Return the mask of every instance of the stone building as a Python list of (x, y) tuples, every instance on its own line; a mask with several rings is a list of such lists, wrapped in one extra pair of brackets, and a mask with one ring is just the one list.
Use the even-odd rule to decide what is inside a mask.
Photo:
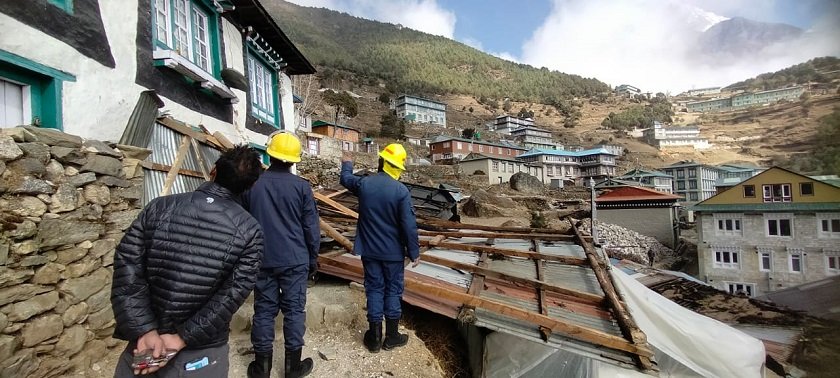
[(539, 178), (542, 174), (543, 167), (537, 165), (527, 164), (515, 159), (511, 159), (487, 156), (475, 153), (468, 155), (459, 162), (458, 166), (463, 173), (470, 175), (478, 171), (484, 172), (487, 176), (488, 184), (499, 184), (509, 182), (512, 176), (519, 172), (524, 172)]
[(821, 279), (830, 275), (840, 274), (840, 187), (777, 167), (772, 167), (692, 207), (698, 219), (698, 225), (700, 278), (714, 286), (730, 292), (741, 292), (753, 296)]
[(620, 226), (654, 238), (667, 247), (674, 248), (679, 235), (676, 223), (676, 204), (680, 197), (675, 195), (658, 191), (648, 188), (637, 186), (626, 186), (606, 190), (596, 198), (598, 220), (607, 223)]

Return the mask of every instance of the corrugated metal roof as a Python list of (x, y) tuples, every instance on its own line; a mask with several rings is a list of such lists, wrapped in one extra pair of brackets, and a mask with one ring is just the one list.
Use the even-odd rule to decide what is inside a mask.
[(829, 319), (840, 320), (840, 285), (840, 275), (830, 277), (820, 280), (772, 292), (759, 297), (757, 299), (765, 300), (799, 311), (803, 311), (812, 316), (820, 317)]
[[(184, 135), (162, 125), (156, 122), (153, 128), (149, 146), (152, 151), (147, 160), (151, 162), (171, 166), (174, 164), (178, 150), (182, 142)], [(195, 156), (195, 152), (191, 145), (189, 152), (182, 161), (181, 169), (185, 169), (200, 172), (201, 169)]]
[[(160, 171), (146, 169), (144, 179), (144, 189), (143, 202), (144, 206), (154, 199), (158, 197), (164, 185), (167, 173)], [(176, 194), (190, 192), (198, 188), (205, 180), (196, 177), (183, 175), (177, 175), (171, 187), (170, 194)]]
[(784, 203), (777, 202), (775, 203), (734, 204), (699, 204), (689, 207), (689, 210), (701, 212), (736, 212), (749, 211), (772, 212), (803, 211), (840, 211), (840, 202), (806, 203), (799, 202), (799, 203), (790, 202)]

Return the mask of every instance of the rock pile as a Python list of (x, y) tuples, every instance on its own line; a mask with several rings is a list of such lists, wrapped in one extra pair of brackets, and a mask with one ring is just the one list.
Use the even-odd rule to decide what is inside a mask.
[(313, 157), (303, 156), (300, 162), (296, 164), (296, 168), (300, 176), (306, 178), (314, 186), (329, 186), (338, 184), (340, 173), (340, 164), (339, 160), (324, 159)]
[(0, 130), (0, 264), (0, 376), (17, 377), (35, 376), (49, 377), (67, 374), (71, 370), (87, 370), (91, 363), (106, 354), (107, 349), (122, 343), (112, 338), (114, 323), (110, 302), (110, 288), (115, 247), (142, 207), (142, 168), (139, 164), (150, 152), (146, 150), (89, 140), (47, 129), (20, 127)]
[(540, 194), (544, 191), (545, 187), (538, 178), (529, 174), (522, 172), (517, 172), (510, 179), (510, 185), (511, 189), (524, 193), (535, 194)]
[(462, 206), (462, 213), (467, 216), (483, 218), (496, 217), (512, 217), (511, 212), (523, 213), (523, 209), (518, 209), (517, 203), (508, 197), (502, 196), (497, 196), (489, 193), (483, 190), (476, 190)]
[[(655, 262), (673, 255), (673, 251), (652, 237), (643, 235), (636, 232), (617, 225), (604, 223), (596, 220), (597, 236), (603, 247), (610, 257), (629, 260), (646, 265), (650, 264), (648, 253), (649, 249), (653, 251)], [(591, 229), (589, 219), (585, 219), (581, 221), (580, 229), (584, 232), (591, 234)]]

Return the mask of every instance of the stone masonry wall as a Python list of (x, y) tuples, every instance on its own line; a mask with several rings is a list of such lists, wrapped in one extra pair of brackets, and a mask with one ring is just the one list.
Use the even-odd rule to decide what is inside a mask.
[(114, 319), (110, 303), (110, 288), (115, 247), (142, 207), (142, 168), (138, 164), (149, 154), (148, 150), (87, 140), (53, 130), (30, 127), (0, 129), (0, 377), (49, 377), (67, 374), (73, 370), (86, 371), (111, 348), (125, 345), (112, 338)]

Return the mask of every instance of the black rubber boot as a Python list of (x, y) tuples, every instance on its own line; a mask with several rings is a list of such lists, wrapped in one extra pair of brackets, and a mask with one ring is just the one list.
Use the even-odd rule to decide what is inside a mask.
[(284, 378), (297, 378), (306, 376), (310, 374), (313, 368), (314, 364), (313, 360), (311, 358), (301, 359), (302, 349), (291, 351), (285, 351), (285, 361)]
[(369, 322), (369, 330), (365, 332), (363, 341), (365, 346), (370, 352), (375, 353), (379, 353), (382, 345), (382, 322)]
[(267, 353), (255, 353), (255, 360), (251, 362), (248, 366), (247, 373), (248, 378), (269, 378), (272, 365), (272, 353), (271, 352)]
[(408, 341), (408, 335), (398, 333), (399, 319), (386, 319), (386, 333), (382, 348), (386, 350), (389, 350), (406, 345)]

